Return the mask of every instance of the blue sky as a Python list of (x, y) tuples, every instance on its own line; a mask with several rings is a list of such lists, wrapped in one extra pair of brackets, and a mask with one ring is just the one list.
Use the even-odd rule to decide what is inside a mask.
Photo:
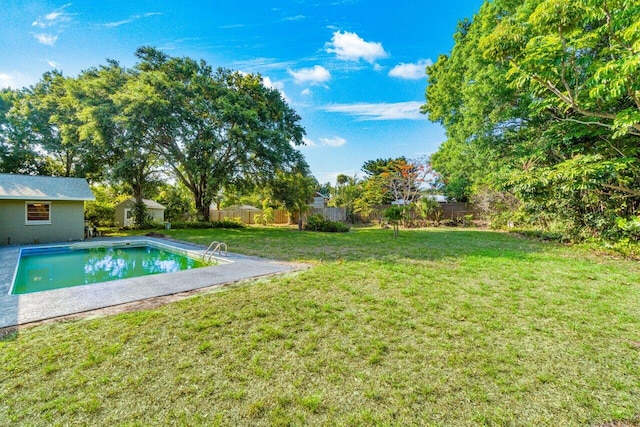
[(267, 84), (280, 90), (300, 116), (307, 133), (302, 152), (319, 182), (334, 182), (337, 174), (362, 175), (360, 168), (366, 160), (402, 156), (414, 158), (433, 153), (444, 139), (444, 130), (417, 112), (424, 99), (426, 85), (425, 66), (453, 48), (453, 35), (458, 21), (477, 12), (483, 0), (455, 0), (441, 1), (419, 0), (332, 0), (328, 1), (296, 0), (267, 2), (259, 0), (155, 1), (121, 0), (61, 2), (42, 0), (0, 0), (0, 87), (20, 87), (35, 84), (44, 72), (57, 69), (70, 77), (113, 58), (125, 66), (134, 66), (134, 51), (141, 46), (153, 46), (172, 56), (187, 56), (208, 61), (209, 65), (262, 74)]

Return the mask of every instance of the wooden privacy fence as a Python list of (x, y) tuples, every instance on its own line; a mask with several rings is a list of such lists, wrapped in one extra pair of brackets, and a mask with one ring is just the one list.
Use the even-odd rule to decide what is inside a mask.
[[(467, 203), (451, 202), (453, 203), (439, 203), (439, 209), (442, 213), (441, 219), (446, 220), (450, 219), (455, 220), (462, 220), (465, 215), (473, 215), (474, 220), (480, 218), (479, 212), (474, 205)], [(245, 224), (256, 224), (255, 215), (262, 215), (264, 211), (257, 209), (225, 209), (223, 210), (210, 210), (210, 220), (216, 221), (239, 218)], [(326, 220), (343, 222), (347, 220), (345, 208), (330, 208), (311, 208), (305, 215), (305, 217), (316, 214), (322, 215)], [(286, 224), (290, 223), (287, 211), (281, 209), (273, 210), (273, 224)], [(388, 209), (392, 205), (381, 205), (374, 208), (368, 220), (382, 220), (384, 210)], [(417, 219), (417, 213), (412, 209), (409, 214), (412, 219)], [(297, 223), (297, 215), (294, 215), (291, 222)]]
[[(306, 218), (312, 215), (320, 215), (326, 220), (334, 221), (335, 222), (342, 221), (342, 222), (346, 221), (346, 208), (325, 207), (327, 208), (310, 208), (304, 215), (304, 221), (306, 224)], [(298, 223), (298, 216), (296, 212), (292, 216), (292, 223)]]
[[(222, 210), (210, 210), (210, 221), (219, 221), (225, 219), (232, 219), (239, 218), (245, 224), (256, 224), (255, 215), (262, 215), (264, 211), (257, 209), (224, 209)], [(335, 221), (346, 221), (346, 212), (345, 208), (311, 208), (305, 215), (305, 217), (316, 214), (322, 215), (326, 220)], [(286, 210), (278, 209), (273, 209), (274, 218), (272, 224), (289, 224), (289, 216)], [(292, 222), (297, 223), (297, 215), (293, 215)]]
[(465, 215), (473, 215), (474, 219), (478, 219), (480, 215), (474, 205), (470, 203), (454, 202), (449, 203), (439, 203), (440, 207), (442, 210), (444, 219), (463, 219)]
[[(473, 204), (460, 202), (449, 202), (447, 203), (438, 203), (439, 207), (437, 208), (442, 214), (441, 219), (446, 220), (450, 219), (457, 220), (462, 220), (467, 215), (473, 215), (474, 220), (480, 218), (480, 214)], [(383, 218), (383, 212), (393, 205), (381, 205), (375, 207), (373, 212), (370, 216), (370, 219), (379, 220)], [(414, 209), (410, 209), (409, 214), (410, 218), (416, 220), (418, 216)]]
[[(220, 221), (226, 219), (231, 219), (239, 218), (245, 224), (255, 224), (255, 215), (260, 215), (261, 217), (264, 211), (257, 209), (226, 209), (222, 210), (210, 210), (210, 221)], [(287, 213), (285, 210), (277, 209), (273, 211), (273, 224), (285, 224), (289, 223), (289, 218)]]
[(312, 215), (319, 214), (323, 216), (325, 220), (333, 221), (335, 222), (342, 221), (346, 221), (346, 208), (330, 207), (326, 208), (312, 208), (307, 214), (307, 216)]

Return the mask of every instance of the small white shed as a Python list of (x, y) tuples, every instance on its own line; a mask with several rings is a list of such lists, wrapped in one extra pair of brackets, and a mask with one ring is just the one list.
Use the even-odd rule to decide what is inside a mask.
[[(133, 209), (135, 205), (135, 198), (130, 198), (118, 204), (115, 208), (115, 218), (117, 225), (121, 227), (132, 226), (136, 223), (133, 214)], [(149, 199), (142, 199), (143, 202), (147, 209), (147, 213), (152, 221), (159, 222), (164, 222), (165, 207), (157, 202)]]

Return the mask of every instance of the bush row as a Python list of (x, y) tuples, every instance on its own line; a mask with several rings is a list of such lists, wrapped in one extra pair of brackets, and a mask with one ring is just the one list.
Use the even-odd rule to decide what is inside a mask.
[[(215, 221), (178, 221), (170, 222), (171, 229), (211, 229), (218, 228), (237, 229), (246, 227), (238, 217), (237, 219), (226, 219)], [(165, 223), (152, 221), (141, 227), (134, 227), (140, 229), (155, 229), (160, 230), (165, 229)], [(121, 229), (128, 229), (131, 227), (124, 227)]]
[(171, 229), (182, 229), (191, 228), (195, 229), (218, 228), (224, 228), (237, 229), (245, 227), (240, 218), (235, 219), (225, 219), (214, 221), (193, 221), (195, 222), (187, 221), (181, 221), (171, 222)]
[(316, 214), (317, 215), (312, 215), (307, 218), (307, 222), (304, 227), (305, 230), (315, 231), (332, 232), (349, 232), (349, 227), (345, 224), (341, 222), (336, 222), (324, 219), (322, 215)]

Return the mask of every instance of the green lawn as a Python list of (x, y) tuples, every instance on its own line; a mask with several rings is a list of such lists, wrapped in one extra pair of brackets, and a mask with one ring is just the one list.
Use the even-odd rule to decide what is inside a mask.
[(395, 240), (391, 230), (359, 229), (347, 234), (301, 233), (287, 229), (252, 228), (243, 230), (171, 230), (172, 237), (204, 244), (223, 239), (234, 252), (312, 263), (312, 268), (298, 273), (258, 280), (146, 311), (26, 328), (0, 342), (0, 425), (454, 425), (523, 425), (584, 426), (621, 421), (620, 425), (640, 424), (640, 263), (597, 256), (579, 248), (542, 243), (502, 233), (458, 229), (402, 230)]

